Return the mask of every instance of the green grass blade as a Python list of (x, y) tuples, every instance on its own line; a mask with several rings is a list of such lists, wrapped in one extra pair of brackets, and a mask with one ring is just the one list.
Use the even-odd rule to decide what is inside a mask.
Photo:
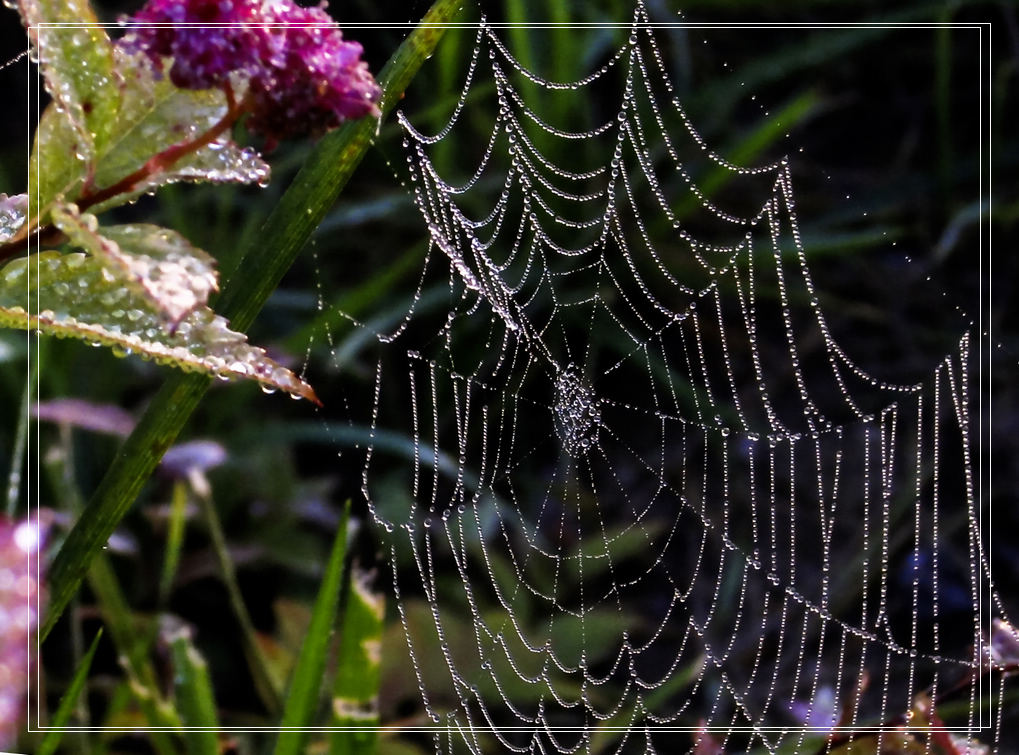
[(345, 506), (329, 559), (314, 606), (308, 631), (293, 673), (280, 726), (283, 731), (279, 734), (275, 750), (276, 755), (295, 755), (304, 751), (305, 732), (290, 729), (306, 728), (312, 721), (319, 706), (320, 694), (328, 654), (330, 638), (336, 623), (346, 552), (347, 534), (350, 506), (349, 500)]
[(188, 631), (180, 631), (172, 638), (171, 647), (175, 672), (174, 683), (177, 707), (186, 730), (184, 735), (188, 753), (195, 755), (219, 755), (220, 749), (217, 734), (219, 725), (211, 682), (206, 661), (194, 646)]
[(186, 482), (179, 480), (174, 483), (164, 558), (159, 584), (158, 603), (161, 608), (167, 605), (180, 559), (186, 525), (186, 521), (188, 498), (188, 491)]
[(382, 596), (371, 592), (363, 575), (354, 573), (352, 569), (347, 600), (343, 612), (336, 674), (333, 689), (331, 726), (346, 731), (334, 731), (330, 736), (330, 755), (370, 755), (376, 751), (379, 717), (377, 700), (381, 678), (380, 671), (382, 634), (384, 625), (384, 602)]
[[(369, 118), (347, 124), (321, 139), (269, 218), (245, 250), (234, 274), (229, 278), (217, 308), (240, 333), (246, 330), (336, 199), (372, 143), (377, 124)], [(50, 605), (40, 636), (46, 638), (79, 586), (93, 557), (100, 551), (183, 426), (211, 382), (206, 376), (174, 374), (166, 381), (100, 483), (89, 504), (87, 513), (78, 520), (55, 558), (50, 571)], [(459, 11), (461, 0), (436, 0), (415, 30), (403, 42), (378, 77), (384, 94), (379, 104), (384, 115), (392, 109), (444, 33), (444, 25)]]
[(220, 577), (227, 592), (231, 608), (240, 627), (245, 652), (257, 693), (270, 712), (277, 713), (281, 708), (281, 681), (273, 675), (269, 662), (258, 640), (257, 634), (241, 593), (232, 559), (229, 553), (224, 532), (213, 502), (209, 496), (201, 494), (195, 495), (205, 518), (216, 559), (221, 571)]
[(47, 731), (38, 747), (37, 755), (50, 755), (56, 751), (65, 733), (64, 728), (69, 721), (84, 688), (93, 659), (102, 635), (102, 629), (100, 628), (75, 672), (70, 684), (64, 694), (55, 713)]

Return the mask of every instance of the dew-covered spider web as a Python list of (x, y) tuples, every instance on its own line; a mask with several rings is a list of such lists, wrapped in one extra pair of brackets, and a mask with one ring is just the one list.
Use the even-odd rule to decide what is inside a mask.
[[(974, 445), (973, 335), (960, 331), (956, 347), (913, 384), (889, 384), (855, 362), (833, 337), (808, 267), (788, 161), (748, 168), (730, 163), (704, 142), (678, 101), (646, 10), (638, 4), (629, 37), (605, 63), (578, 82), (551, 82), (516, 62), (497, 31), (480, 24), (460, 101), (446, 127), (427, 135), (401, 114), (406, 165), (394, 166), (405, 180), (429, 238), (424, 264), (405, 315), (356, 326), (372, 341), (373, 391), (338, 437), (363, 423), (363, 493), (388, 555), (422, 723), (441, 752), (822, 752), (836, 750), (855, 732), (863, 751), (980, 752), (999, 738), (1004, 674), (985, 671), (1012, 662), (1015, 642), (989, 581)], [(487, 117), (466, 103), (486, 91)], [(488, 139), (475, 147), (479, 116)], [(711, 190), (723, 175), (728, 191)]]

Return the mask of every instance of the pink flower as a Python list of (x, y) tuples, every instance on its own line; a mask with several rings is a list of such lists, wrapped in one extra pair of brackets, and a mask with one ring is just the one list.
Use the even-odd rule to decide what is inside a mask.
[(301, 8), (289, 2), (279, 2), (268, 5), (267, 15), (277, 24), (267, 38), (260, 69), (253, 75), (254, 112), (247, 126), (253, 131), (275, 140), (306, 133), (318, 134), (348, 120), (378, 113), (376, 104), (381, 91), (361, 59), (362, 47), (356, 42), (345, 40), (322, 7)]
[(33, 556), (42, 546), (42, 530), (38, 520), (32, 519), (19, 523), (0, 517), (0, 748), (13, 746), (22, 727), (26, 686), (31, 666), (29, 651), (38, 622), (37, 603), (41, 587), (37, 581)]

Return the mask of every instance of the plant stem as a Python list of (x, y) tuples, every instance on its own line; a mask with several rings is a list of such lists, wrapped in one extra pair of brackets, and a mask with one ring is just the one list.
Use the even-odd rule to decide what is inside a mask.
[(188, 501), (188, 489), (186, 483), (180, 479), (174, 482), (163, 565), (161, 573), (158, 591), (158, 606), (162, 612), (167, 606), (174, 579), (178, 568), (186, 523), (186, 512)]
[[(235, 272), (227, 283), (218, 308), (238, 332), (246, 330), (338, 196), (371, 144), (378, 124), (372, 118), (349, 123), (321, 139), (271, 215), (246, 249)], [(53, 628), (88, 569), (88, 565), (125, 514), (211, 383), (209, 377), (177, 372), (168, 378), (119, 452), (92, 497), (86, 514), (79, 518), (50, 567), (50, 605), (40, 636), (43, 640)], [(383, 115), (391, 110), (444, 33), (446, 24), (459, 11), (461, 0), (436, 0), (416, 29), (403, 42), (378, 76), (383, 93), (380, 108)]]
[(210, 496), (202, 494), (192, 486), (207, 524), (212, 544), (221, 572), (221, 578), (226, 589), (231, 607), (240, 626), (257, 692), (274, 716), (281, 710), (280, 692), (270, 670), (270, 665), (258, 640), (257, 635), (241, 594), (232, 560), (229, 553), (225, 537), (220, 521)]

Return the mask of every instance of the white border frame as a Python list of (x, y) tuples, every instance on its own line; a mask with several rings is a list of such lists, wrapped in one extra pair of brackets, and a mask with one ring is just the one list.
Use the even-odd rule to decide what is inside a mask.
[[(980, 135), (978, 176), (980, 208), (986, 207), (986, 217), (978, 220), (980, 290), (977, 320), (978, 447), (976, 512), (981, 533), (987, 532), (989, 554), (993, 548), (992, 512), (989, 504), (986, 524), (983, 520), (984, 501), (990, 499), (991, 463), (990, 449), (992, 408), (990, 387), (993, 334), (990, 316), (992, 263), (991, 236), (992, 216), (993, 162), (990, 145), (993, 119), (989, 89), (993, 73), (993, 22), (874, 22), (834, 23), (786, 22), (762, 23), (671, 23), (651, 22), (637, 25), (650, 28), (719, 29), (819, 29), (831, 30), (865, 28), (896, 29), (979, 29), (979, 131)], [(64, 732), (122, 733), (215, 731), (227, 733), (348, 732), (455, 734), (457, 727), (439, 725), (413, 728), (380, 726), (374, 729), (355, 727), (237, 727), (176, 729), (171, 727), (63, 727)], [(29, 407), (25, 486), (29, 502), (35, 492), (35, 515), (40, 511), (40, 434)], [(771, 733), (818, 732), (809, 727), (638, 727), (652, 733)], [(26, 62), (28, 95), (26, 152), (30, 165), (33, 136), (32, 106), (35, 102), (35, 125), (41, 117), (40, 98), (42, 75), (38, 65), (33, 78), (30, 42)], [(485, 22), (489, 29), (519, 28), (544, 29), (565, 28), (594, 28), (631, 29), (634, 23), (549, 23), (517, 24)], [(995, 728), (994, 709), (983, 704), (985, 694), (991, 696), (991, 674), (982, 674), (975, 703), (979, 709), (978, 732)], [(983, 563), (977, 564), (979, 588), (977, 614), (984, 618), (987, 638), (991, 632), (992, 602), (983, 598), (992, 583), (989, 558), (986, 578), (981, 578)], [(32, 724), (32, 701), (35, 700), (35, 722), (41, 721), (41, 700), (33, 694), (31, 675), (27, 682), (26, 708), (28, 733), (44, 733), (55, 729)], [(31, 381), (32, 371), (38, 360), (38, 334), (26, 331), (27, 354), (26, 385)], [(413, 22), (377, 23), (342, 23), (344, 29), (414, 29), (420, 25)], [(863, 734), (904, 730), (898, 727), (854, 727), (851, 732)], [(904, 731), (940, 731), (970, 735), (974, 729), (920, 727)], [(477, 29), (478, 23), (451, 23), (432, 26), (454, 29)], [(549, 727), (552, 732), (584, 733), (583, 727)], [(41, 586), (41, 550), (35, 553), (35, 577)], [(91, 26), (95, 24), (64, 24), (34, 24), (32, 28)], [(36, 691), (41, 690), (41, 663), (35, 663)], [(600, 727), (600, 731), (633, 732), (634, 727)], [(504, 727), (500, 731), (531, 731), (533, 727)], [(37, 611), (41, 620), (41, 590), (36, 591)], [(40, 372), (37, 376), (35, 402), (39, 402)], [(25, 297), (30, 290), (32, 269), (30, 265)], [(40, 643), (36, 637), (36, 658), (41, 657)], [(984, 658), (985, 647), (978, 647), (978, 658)], [(104, 28), (121, 28), (116, 24), (98, 24)], [(31, 636), (25, 651), (31, 656)], [(490, 731), (491, 727), (473, 727), (479, 731)], [(31, 440), (34, 433), (34, 471)], [(26, 574), (31, 577), (31, 555)], [(28, 185), (28, 194), (39, 188)], [(851, 731), (844, 727), (829, 731)]]

